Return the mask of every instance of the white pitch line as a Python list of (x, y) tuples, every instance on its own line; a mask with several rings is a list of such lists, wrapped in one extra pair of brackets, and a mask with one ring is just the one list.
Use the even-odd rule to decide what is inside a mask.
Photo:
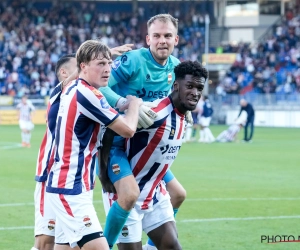
[(277, 197), (269, 198), (269, 197), (267, 198), (194, 198), (184, 200), (186, 201), (193, 201), (191, 202), (198, 201), (272, 201), (291, 200), (300, 200), (300, 197), (285, 197), (283, 198), (279, 197), (275, 198)]
[[(273, 197), (275, 198), (202, 198), (186, 199), (185, 202), (189, 202), (206, 201), (213, 201), (211, 202), (218, 201), (278, 201), (289, 200), (293, 201), (296, 200), (300, 200), (300, 197), (291, 197), (279, 198)], [(5, 204), (0, 204), (0, 207), (7, 207), (26, 206), (32, 206), (35, 204), (33, 203), (9, 203)], [(101, 200), (95, 200), (94, 203), (103, 203), (103, 201)]]
[(0, 146), (0, 150), (5, 150), (10, 149), (23, 147), (22, 146), (21, 144), (13, 144), (15, 145), (4, 146)]
[(267, 220), (286, 219), (300, 219), (300, 215), (296, 215), (292, 216), (274, 216), (258, 217), (254, 217), (236, 218), (217, 218), (199, 219), (189, 219), (176, 221), (176, 222), (185, 223), (201, 222), (205, 222), (224, 221), (246, 221), (263, 220)]
[[(264, 220), (268, 220), (287, 219), (300, 219), (300, 215), (296, 215), (292, 216), (274, 216), (258, 217), (254, 217), (234, 218), (217, 218), (197, 219), (192, 219), (180, 220), (176, 220), (177, 223), (194, 223), (209, 222), (228, 221), (245, 221)], [(34, 226), (22, 226), (18, 227), (0, 227), (0, 231), (17, 230), (34, 229)], [(102, 224), (103, 227), (106, 224)]]

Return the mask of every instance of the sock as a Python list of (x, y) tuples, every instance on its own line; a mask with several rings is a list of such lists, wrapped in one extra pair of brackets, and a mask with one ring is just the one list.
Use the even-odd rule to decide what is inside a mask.
[(22, 142), (26, 142), (26, 133), (22, 132), (21, 133)]
[(204, 132), (202, 128), (200, 131), (200, 136), (199, 140), (202, 141), (204, 140)]
[[(147, 244), (151, 246), (155, 246), (155, 245), (149, 237), (147, 243)], [(178, 213), (179, 208), (173, 208), (174, 216), (175, 219), (177, 213)]]
[(178, 213), (179, 208), (173, 208), (174, 216), (175, 219), (177, 213)]
[(34, 247), (32, 247), (31, 250), (40, 250)]
[(215, 139), (211, 131), (207, 126), (205, 129), (207, 137), (207, 140), (210, 142), (215, 140)]
[(192, 133), (192, 138), (195, 138), (196, 134), (196, 129), (194, 127)]
[(127, 211), (122, 208), (117, 202), (114, 202), (110, 209), (106, 219), (105, 229), (104, 230), (104, 235), (106, 238), (110, 248), (112, 248), (115, 243), (116, 242), (121, 231), (131, 211)]
[(190, 141), (192, 132), (192, 128), (190, 126), (189, 128), (189, 124), (186, 129), (185, 136), (186, 141)]
[(32, 133), (27, 133), (27, 143), (30, 144), (31, 134)]

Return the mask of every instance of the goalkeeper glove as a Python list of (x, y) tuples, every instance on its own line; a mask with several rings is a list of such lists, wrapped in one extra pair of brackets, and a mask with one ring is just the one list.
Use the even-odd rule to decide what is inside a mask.
[(157, 113), (150, 108), (152, 108), (157, 106), (158, 105), (151, 103), (153, 102), (142, 102), (144, 103), (140, 106), (139, 113), (138, 124), (138, 128), (147, 128), (154, 124), (154, 120), (156, 119), (157, 115)]
[(187, 122), (188, 123), (192, 125), (193, 125), (194, 121), (193, 123), (193, 119), (192, 116), (191, 111), (187, 111), (185, 115), (185, 118)]

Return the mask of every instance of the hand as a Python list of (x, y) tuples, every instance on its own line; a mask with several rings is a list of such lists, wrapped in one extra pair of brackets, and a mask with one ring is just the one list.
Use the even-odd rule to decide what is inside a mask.
[(131, 51), (134, 45), (135, 44), (127, 44), (113, 48), (110, 49), (112, 55), (116, 55), (118, 56), (123, 54), (124, 52)]
[(138, 124), (138, 128), (148, 128), (154, 124), (154, 120), (156, 119), (157, 115), (157, 113), (150, 108), (152, 108), (157, 106), (157, 105), (151, 102), (142, 102), (144, 103), (140, 106), (139, 113)]
[(194, 122), (193, 121), (192, 114), (191, 116), (191, 111), (187, 111), (185, 115), (185, 118), (187, 122), (188, 123), (192, 125), (193, 125)]

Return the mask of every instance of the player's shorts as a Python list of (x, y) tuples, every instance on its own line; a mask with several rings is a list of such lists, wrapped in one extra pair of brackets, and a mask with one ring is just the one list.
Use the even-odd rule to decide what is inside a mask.
[(34, 194), (35, 212), (35, 223), (34, 234), (35, 236), (40, 235), (42, 235), (55, 236), (55, 232), (56, 218), (55, 214), (53, 211), (47, 195), (48, 195), (45, 190), (46, 182), (36, 182), (36, 186)]
[(195, 112), (191, 112), (193, 121), (194, 124), (198, 124), (198, 113)]
[(208, 127), (210, 125), (211, 117), (201, 117), (200, 120), (200, 125), (204, 127)]
[[(123, 243), (140, 242), (142, 238), (142, 230), (147, 234), (153, 230), (166, 223), (170, 221), (175, 221), (174, 217), (173, 208), (171, 203), (169, 194), (167, 193), (164, 195), (160, 192), (159, 197), (155, 196), (159, 201), (147, 210), (141, 210), (135, 206), (131, 211), (124, 226), (118, 239), (117, 243)], [(107, 215), (113, 202), (113, 194), (103, 193), (103, 199), (104, 207)]]
[(19, 125), (21, 130), (27, 130), (31, 131), (34, 127), (34, 124), (30, 121), (19, 120)]
[[(121, 138), (123, 139), (123, 145), (125, 145), (125, 139), (119, 136), (117, 136), (117, 143), (114, 139), (114, 145), (111, 150), (110, 153), (108, 167), (108, 175), (110, 179), (113, 184), (117, 181), (128, 176), (132, 175), (132, 170), (127, 157), (124, 147), (122, 147)], [(171, 181), (174, 177), (174, 176), (170, 170), (168, 170), (168, 171), (163, 179), (167, 183)], [(98, 160), (97, 163), (98, 165)]]
[(55, 243), (61, 244), (68, 243), (71, 248), (77, 246), (77, 242), (81, 240), (83, 236), (103, 231), (97, 216), (95, 209), (93, 205), (93, 190), (76, 195), (65, 195), (52, 193), (48, 193), (52, 208), (55, 213), (56, 217), (56, 222)]

